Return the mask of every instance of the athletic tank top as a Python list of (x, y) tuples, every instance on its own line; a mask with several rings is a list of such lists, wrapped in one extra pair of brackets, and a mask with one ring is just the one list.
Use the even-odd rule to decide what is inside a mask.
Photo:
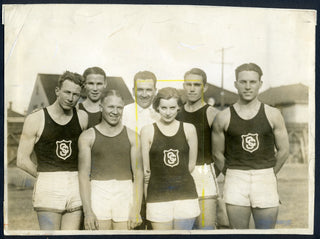
[(210, 105), (206, 105), (194, 112), (188, 112), (182, 107), (176, 118), (177, 120), (193, 124), (195, 127), (197, 132), (198, 142), (198, 153), (196, 165), (200, 165), (209, 164), (213, 162), (211, 155), (211, 127), (209, 126), (206, 113), (209, 106)]
[(131, 145), (129, 141), (126, 127), (123, 127), (122, 131), (118, 135), (111, 137), (103, 134), (94, 126), (95, 136), (95, 140), (91, 150), (91, 180), (109, 180), (113, 179), (120, 180), (132, 180), (131, 161)]
[(230, 119), (230, 123), (225, 135), (225, 148), (226, 168), (247, 170), (254, 169), (262, 169), (274, 167), (276, 162), (275, 153), (275, 144), (273, 131), (266, 116), (264, 104), (261, 103), (260, 108), (256, 116), (249, 120), (245, 120), (239, 117), (232, 105), (230, 108), (231, 115)]
[(161, 132), (156, 123), (153, 124), (154, 128), (154, 138), (149, 153), (150, 167), (151, 173), (147, 191), (147, 202), (161, 202), (177, 200), (192, 199), (198, 198), (193, 179), (188, 169), (189, 159), (189, 148), (183, 128), (183, 124), (181, 121), (177, 133), (173, 136), (166, 136)]
[(34, 150), (37, 157), (37, 161), (38, 165), (37, 170), (39, 172), (71, 171), (78, 171), (78, 138), (82, 131), (79, 121), (77, 112), (75, 108), (73, 110), (73, 115), (70, 121), (66, 125), (61, 125), (55, 122), (48, 113), (47, 108), (44, 108), (45, 123), (43, 131), (38, 141), (34, 146)]
[(102, 115), (101, 111), (95, 112), (94, 113), (87, 111), (87, 110), (83, 105), (82, 103), (79, 103), (79, 108), (80, 110), (84, 110), (88, 115), (88, 125), (87, 129), (88, 128), (92, 127), (100, 123), (102, 119)]

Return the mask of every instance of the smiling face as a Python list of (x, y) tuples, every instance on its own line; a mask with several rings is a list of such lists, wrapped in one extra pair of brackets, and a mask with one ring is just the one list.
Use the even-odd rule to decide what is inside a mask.
[(253, 100), (258, 96), (259, 90), (262, 85), (262, 81), (261, 81), (258, 73), (254, 71), (242, 71), (238, 73), (237, 81), (236, 79), (235, 84), (235, 86), (238, 91), (239, 96), (241, 101), (249, 102)]
[(102, 112), (102, 117), (109, 125), (114, 126), (118, 125), (120, 123), (123, 111), (124, 103), (121, 97), (114, 95), (110, 95), (103, 99), (103, 102), (101, 102)]
[(96, 102), (100, 100), (103, 91), (106, 86), (104, 76), (99, 74), (89, 74), (86, 78), (85, 87), (88, 99), (92, 101), (92, 102)]
[(201, 75), (192, 74), (188, 74), (187, 76), (186, 74), (185, 80), (183, 85), (186, 92), (187, 100), (192, 103), (194, 103), (202, 99), (203, 95), (207, 88), (206, 84), (204, 87), (203, 82), (203, 80)]
[(60, 106), (63, 110), (71, 110), (76, 104), (80, 97), (81, 88), (80, 85), (77, 84), (72, 81), (68, 80), (65, 80), (62, 84), (60, 88), (58, 87), (56, 88), (56, 92), (57, 100)]
[(152, 104), (156, 91), (155, 84), (154, 86), (154, 81), (151, 79), (137, 79), (135, 87), (133, 90), (134, 91), (133, 93), (135, 96), (136, 101), (139, 106), (143, 108), (147, 108)]
[(175, 120), (176, 117), (179, 109), (178, 103), (178, 99), (174, 98), (169, 98), (171, 99), (160, 99), (158, 110), (161, 117), (161, 120), (166, 123), (170, 123)]

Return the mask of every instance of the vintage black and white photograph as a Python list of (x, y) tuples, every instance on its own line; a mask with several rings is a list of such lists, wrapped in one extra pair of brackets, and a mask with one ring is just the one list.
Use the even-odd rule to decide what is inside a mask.
[(317, 12), (311, 9), (290, 9), (170, 5), (66, 4), (3, 5), (5, 90), (4, 235), (132, 234), (312, 234), (314, 226), (315, 102), (315, 32)]

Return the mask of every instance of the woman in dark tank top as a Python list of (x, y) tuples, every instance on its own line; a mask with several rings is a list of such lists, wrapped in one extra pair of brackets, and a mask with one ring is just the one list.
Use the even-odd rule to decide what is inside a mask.
[[(188, 230), (192, 229), (195, 219), (200, 213), (198, 202), (198, 197), (193, 179), (190, 172), (195, 168), (197, 153), (197, 136), (195, 127), (191, 124), (179, 122), (175, 119), (181, 103), (177, 90), (173, 88), (168, 87), (160, 90), (155, 98), (153, 105), (154, 109), (160, 113), (161, 119), (152, 125), (145, 126), (141, 132), (142, 151), (144, 167), (145, 181), (145, 190), (147, 205), (147, 219), (151, 221), (153, 229), (163, 229), (168, 230), (177, 229)], [(173, 211), (180, 211), (176, 208), (175, 204), (182, 205), (187, 202), (186, 206), (189, 210), (176, 215)], [(162, 215), (158, 214), (160, 210)]]

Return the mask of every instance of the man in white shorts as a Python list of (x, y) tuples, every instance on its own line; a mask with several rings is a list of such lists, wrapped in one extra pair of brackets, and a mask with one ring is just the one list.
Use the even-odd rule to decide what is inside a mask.
[(214, 118), (219, 111), (206, 103), (203, 98), (204, 94), (207, 89), (207, 77), (205, 72), (198, 68), (194, 68), (184, 74), (184, 82), (183, 86), (186, 94), (186, 104), (183, 106), (178, 114), (176, 119), (184, 122), (191, 123), (194, 125), (197, 131), (198, 143), (198, 155), (195, 168), (192, 173), (196, 185), (201, 212), (195, 223), (195, 229), (211, 230), (216, 228), (216, 204), (217, 192), (215, 180), (216, 180), (214, 170), (211, 146), (211, 128)]
[[(78, 175), (78, 138), (80, 134), (87, 126), (88, 119), (86, 113), (80, 110), (76, 110), (75, 106), (80, 96), (81, 89), (83, 84), (83, 79), (81, 75), (67, 71), (59, 78), (58, 85), (55, 91), (57, 98), (53, 104), (43, 109), (33, 113), (27, 116), (24, 124), (17, 155), (17, 165), (24, 170), (37, 178), (34, 188), (33, 204), (34, 208), (37, 212), (38, 219), (41, 230), (75, 230), (79, 229), (82, 215), (82, 205), (79, 192)], [(37, 157), (37, 166), (33, 163), (30, 157), (34, 150)]]
[(224, 189), (224, 198), (227, 205), (227, 211), (231, 228), (244, 229), (249, 228), (249, 221), (252, 213), (256, 229), (270, 229), (275, 227), (277, 219), (279, 202), (276, 175), (279, 171), (287, 159), (289, 146), (288, 137), (283, 118), (279, 110), (262, 103), (257, 98), (259, 90), (262, 85), (261, 77), (263, 73), (260, 67), (253, 63), (240, 65), (235, 72), (236, 76), (235, 87), (238, 89), (239, 99), (234, 105), (219, 113), (216, 117), (213, 127), (213, 135), (214, 155), (220, 169), (226, 171), (226, 175)]
[(122, 125), (121, 118), (124, 105), (124, 100), (116, 89), (107, 92), (101, 99), (102, 117), (101, 123), (83, 132), (79, 139), (79, 171), (80, 191), (85, 219), (85, 229), (90, 230), (123, 230), (132, 229), (141, 223), (140, 211), (141, 207), (141, 201), (143, 194), (143, 175), (142, 162), (140, 148), (140, 141), (135, 132)]

